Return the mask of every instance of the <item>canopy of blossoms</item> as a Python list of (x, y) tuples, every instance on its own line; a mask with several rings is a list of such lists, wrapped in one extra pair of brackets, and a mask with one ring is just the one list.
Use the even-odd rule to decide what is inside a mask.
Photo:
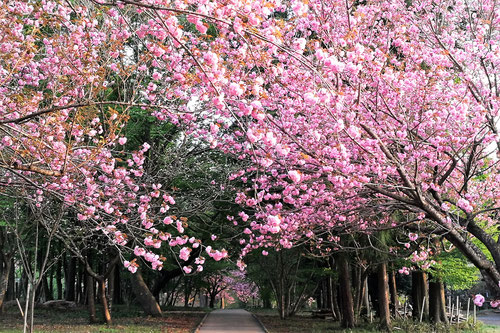
[[(252, 161), (254, 165), (233, 176), (248, 185), (235, 200), (246, 208), (238, 218), (247, 223), (244, 253), (263, 245), (289, 247), (305, 237), (320, 242), (338, 243), (337, 234), (398, 225), (391, 215), (396, 210), (406, 211), (413, 220), (429, 220), (476, 265), (494, 287), (500, 279), (500, 250), (481, 226), (491, 224), (500, 202), (498, 159), (500, 140), (498, 133), (498, 7), (494, 0), (466, 1), (307, 1), (140, 1), (125, 0), (66, 3), (53, 1), (30, 3), (11, 1), (2, 3), (0, 45), (1, 96), (0, 105), (2, 182), (5, 189), (19, 189), (41, 202), (46, 191), (54, 194), (69, 205), (79, 207), (79, 220), (92, 220), (101, 228), (112, 231), (118, 244), (126, 233), (120, 227), (135, 219), (146, 234), (138, 253), (145, 255), (167, 239), (173, 247), (190, 241), (182, 235), (185, 222), (168, 217), (168, 207), (175, 201), (155, 183), (141, 178), (147, 143), (137, 152), (124, 151), (120, 129), (131, 107), (145, 108), (160, 121), (190, 124), (189, 134), (206, 139), (212, 147)], [(468, 241), (470, 234), (484, 243), (493, 256), (494, 263)], [(149, 261), (159, 265), (161, 260), (152, 254)], [(157, 227), (164, 222), (172, 227)]]

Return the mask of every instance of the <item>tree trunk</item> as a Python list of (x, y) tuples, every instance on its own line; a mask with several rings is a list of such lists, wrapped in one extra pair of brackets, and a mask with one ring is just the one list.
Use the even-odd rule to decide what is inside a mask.
[(59, 259), (61, 260), (58, 260), (56, 272), (56, 279), (57, 299), (62, 301), (63, 297), (62, 278), (62, 260), (64, 259)]
[(216, 295), (214, 294), (210, 294), (209, 297), (209, 307), (213, 309), (215, 307), (215, 303)]
[(43, 276), (42, 279), (41, 283), (42, 285), (41, 287), (43, 296), (46, 302), (47, 301), (52, 300), (52, 295), (51, 295), (49, 286), (48, 282), (48, 278), (47, 276)]
[(96, 313), (95, 302), (95, 298), (94, 285), (95, 287), (94, 279), (90, 274), (86, 274), (86, 278), (87, 282), (86, 281), (87, 289), (87, 304), (89, 312), (89, 320), (91, 324), (96, 322)]
[(53, 300), (54, 298), (54, 287), (53, 289), (54, 281), (54, 268), (53, 266), (50, 270), (50, 273), (48, 279), (49, 288), (48, 293), (49, 291), (49, 296), (50, 300)]
[(321, 287), (319, 290), (319, 294), (317, 298), (316, 297), (317, 304), (317, 308), (320, 309), (324, 308), (325, 306), (323, 305), (324, 301), (324, 293), (325, 293), (324, 289), (325, 285), (323, 280), (321, 281), (320, 282)]
[(72, 257), (71, 257), (67, 265), (65, 280), (65, 300), (70, 301), (74, 301), (75, 299), (75, 291), (76, 269), (76, 258)]
[(351, 287), (349, 270), (349, 266), (347, 260), (344, 255), (340, 255), (338, 260), (339, 270), (340, 295), (341, 299), (342, 326), (342, 327), (347, 328), (352, 328), (355, 326), (355, 322), (354, 307)]
[(379, 264), (378, 271), (378, 281), (379, 305), (380, 321), (380, 325), (383, 330), (390, 331), (392, 330), (391, 323), (390, 311), (389, 306), (389, 289), (387, 271), (387, 262), (382, 262), (384, 263)]
[(113, 295), (113, 303), (116, 304), (121, 304), (123, 303), (122, 298), (121, 284), (120, 273), (120, 266), (117, 266), (115, 270), (113, 278), (115, 282), (114, 286)]
[(338, 309), (337, 298), (336, 288), (337, 288), (336, 284), (332, 276), (328, 276), (328, 281), (330, 292), (330, 296), (328, 300), (329, 304), (329, 306), (328, 306), (331, 311), (334, 320), (340, 320), (340, 314)]
[(338, 282), (337, 280), (332, 278), (332, 310), (335, 320), (341, 321), (341, 312), (339, 306), (339, 299), (337, 289), (338, 291)]
[(8, 288), (10, 271), (11, 271), (12, 265), (11, 255), (7, 255), (3, 254), (0, 257), (1, 258), (0, 267), (1, 268), (0, 275), (0, 313), (3, 312), (3, 304), (6, 293)]
[(83, 282), (85, 278), (85, 274), (84, 273), (85, 269), (83, 265), (80, 263), (78, 265), (76, 283), (76, 287), (75, 292), (76, 296), (75, 300), (80, 304), (83, 304), (86, 297), (85, 296), (83, 288)]
[(131, 275), (132, 289), (138, 301), (143, 309), (147, 315), (156, 316), (161, 316), (162, 312), (160, 307), (157, 302), (155, 298), (144, 281), (140, 270), (137, 270), (137, 272)]
[(11, 261), (11, 266), (10, 270), (9, 275), (8, 285), (5, 298), (6, 301), (14, 300), (16, 297), (16, 290), (15, 285), (16, 287), (15, 274), (15, 265), (14, 258), (12, 258)]
[[(413, 271), (412, 274), (412, 299), (413, 311), (412, 315), (414, 319), (419, 321), (423, 310), (423, 320), (427, 320), (429, 312), (429, 304), (428, 289), (427, 276), (424, 272), (420, 271)], [(425, 297), (425, 302), (423, 301)]]
[(359, 308), (358, 304), (362, 303), (361, 302), (362, 292), (362, 277), (361, 268), (357, 267), (351, 271), (353, 271), (353, 278), (352, 278), (354, 286), (353, 287), (355, 291), (354, 296), (354, 307), (355, 315), (359, 317)]
[(189, 298), (191, 294), (191, 282), (189, 277), (185, 277), (184, 280), (184, 307), (186, 307), (186, 309), (189, 305)]
[(397, 291), (395, 271), (392, 269), (389, 274), (389, 287), (391, 299), (391, 308), (394, 318), (398, 318), (399, 316), (399, 311), (398, 313), (399, 307), (399, 303)]
[(103, 278), (99, 280), (98, 280), (100, 292), (101, 300), (103, 311), (104, 318), (107, 325), (111, 325), (112, 323), (111, 318), (111, 314), (108, 305), (106, 291), (106, 283), (105, 285), (106, 280), (107, 279)]
[(369, 291), (368, 276), (366, 276), (364, 280), (364, 282), (365, 288), (364, 286), (365, 292), (363, 298), (363, 302), (366, 309), (366, 312), (367, 318), (370, 318), (371, 312), (372, 311), (370, 307)]
[(447, 324), (448, 320), (446, 314), (445, 304), (444, 287), (443, 282), (439, 280), (437, 281), (429, 281), (429, 316), (431, 321), (435, 323), (446, 322)]
[(115, 264), (111, 269), (111, 271), (108, 280), (108, 287), (107, 300), (110, 312), (112, 312), (113, 301), (113, 297), (115, 285), (115, 271), (117, 268)]

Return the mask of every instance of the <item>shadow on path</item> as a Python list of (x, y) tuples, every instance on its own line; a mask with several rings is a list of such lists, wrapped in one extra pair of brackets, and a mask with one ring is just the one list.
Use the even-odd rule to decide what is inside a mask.
[(216, 310), (210, 313), (202, 325), (199, 331), (201, 333), (226, 333), (230, 332), (261, 333), (265, 333), (261, 326), (253, 316), (247, 311), (239, 309), (225, 309), (223, 310)]

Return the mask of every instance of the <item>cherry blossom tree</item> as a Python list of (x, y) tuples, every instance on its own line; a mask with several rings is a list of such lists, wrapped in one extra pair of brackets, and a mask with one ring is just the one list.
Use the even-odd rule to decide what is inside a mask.
[[(430, 221), (434, 233), (446, 237), (480, 270), (491, 288), (497, 293), (499, 278), (496, 235), (488, 231), (497, 218), (499, 192), (498, 151), (498, 108), (496, 104), (496, 18), (498, 9), (494, 1), (460, 2), (405, 1), (349, 3), (332, 1), (324, 8), (320, 2), (309, 2), (307, 6), (298, 6), (286, 13), (284, 42), (294, 51), (275, 50), (276, 63), (263, 78), (267, 98), (252, 101), (247, 112), (255, 118), (247, 123), (246, 140), (252, 146), (243, 146), (240, 151), (254, 161), (256, 167), (242, 171), (234, 177), (251, 177), (250, 184), (237, 198), (239, 203), (256, 208), (256, 214), (250, 220), (248, 251), (268, 242), (287, 248), (304, 237), (317, 237), (335, 244), (338, 230), (351, 232), (396, 227), (402, 223)], [(471, 241), (471, 237), (477, 238), (493, 254), (493, 262)], [(394, 213), (403, 211), (408, 218), (403, 222), (394, 219)]]
[[(97, 1), (65, 2), (44, 1), (34, 4), (12, 1), (2, 4), (0, 45), (2, 154), (2, 182), (6, 188), (29, 187), (32, 200), (42, 200), (51, 193), (78, 210), (78, 218), (108, 232), (116, 243), (125, 243), (126, 227), (134, 214), (142, 240), (136, 252), (158, 269), (162, 260), (149, 250), (170, 238), (155, 225), (164, 221), (182, 234), (184, 221), (172, 219), (166, 212), (175, 199), (155, 182), (142, 182), (144, 158), (150, 146), (146, 143), (135, 152), (122, 150), (126, 139), (119, 133), (131, 107), (143, 108), (158, 120), (190, 125), (188, 134), (254, 165), (232, 175), (248, 185), (235, 200), (246, 208), (239, 216), (229, 218), (248, 223), (245, 253), (260, 246), (290, 247), (304, 240), (339, 244), (338, 233), (397, 227), (402, 223), (429, 221), (433, 233), (443, 236), (456, 246), (482, 273), (492, 290), (500, 293), (500, 251), (496, 235), (488, 230), (497, 220), (499, 202), (497, 72), (498, 7), (495, 0), (465, 1), (307, 1), (177, 1)], [(473, 236), (486, 246), (493, 260), (470, 241)], [(395, 212), (405, 212), (406, 222), (394, 218)], [(219, 257), (222, 252), (208, 250), (208, 254)], [(126, 263), (134, 271), (135, 262)]]

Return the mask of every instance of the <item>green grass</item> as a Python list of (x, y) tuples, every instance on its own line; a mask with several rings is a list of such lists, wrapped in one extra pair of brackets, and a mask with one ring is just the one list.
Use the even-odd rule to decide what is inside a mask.
[[(340, 323), (329, 319), (324, 319), (312, 318), (311, 314), (303, 313), (285, 320), (281, 320), (275, 310), (253, 310), (253, 311), (270, 333), (301, 333), (305, 332), (316, 333), (326, 332), (359, 333), (367, 333), (382, 332), (377, 322), (372, 323), (360, 322), (356, 328), (352, 329), (345, 329), (341, 328)], [(434, 325), (427, 323), (414, 322), (410, 320), (393, 320), (393, 332), (429, 333), (433, 332), (438, 333), (456, 333), (460, 332), (477, 333), (489, 333), (500, 332), (500, 327), (496, 326), (479, 324), (473, 326), (472, 322), (452, 325)]]
[[(35, 332), (129, 332), (135, 332), (139, 333), (148, 332), (189, 333), (193, 331), (207, 312), (193, 309), (189, 309), (182, 312), (183, 308), (179, 308), (172, 312), (165, 311), (163, 317), (157, 318), (145, 316), (140, 308), (136, 307), (129, 307), (122, 305), (114, 305), (112, 314), (113, 324), (109, 326), (103, 324), (103, 320), (98, 324), (89, 324), (88, 317), (88, 313), (85, 307), (80, 307), (61, 310), (40, 308), (35, 310)], [(11, 307), (6, 309), (5, 313), (0, 315), (0, 332), (18, 332), (22, 331), (23, 321), (17, 307)], [(100, 319), (100, 315), (99, 308), (97, 310), (97, 318)]]

